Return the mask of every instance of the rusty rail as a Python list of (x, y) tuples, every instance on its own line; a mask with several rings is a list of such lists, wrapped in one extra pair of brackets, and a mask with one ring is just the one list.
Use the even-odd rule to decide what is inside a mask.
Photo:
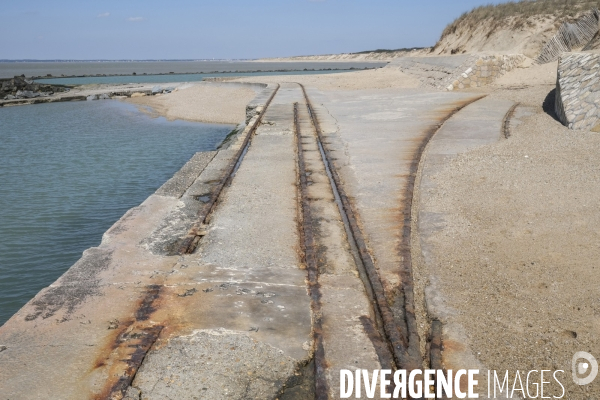
[(152, 324), (149, 320), (160, 300), (162, 285), (148, 285), (144, 296), (140, 302), (133, 318), (122, 323), (116, 320), (109, 329), (115, 329), (116, 335), (113, 340), (108, 346), (107, 350), (108, 356), (102, 355), (96, 361), (94, 369), (109, 368), (108, 378), (103, 389), (91, 397), (95, 400), (105, 400), (122, 399), (131, 385), (148, 352), (159, 338), (164, 326)]
[[(442, 340), (442, 322), (436, 319), (431, 322), (430, 336), (429, 341), (429, 362), (430, 368), (436, 370), (436, 374), (441, 373), (447, 376), (447, 372), (444, 368), (442, 362), (442, 351), (443, 347)], [(441, 397), (436, 397), (437, 399), (442, 400), (446, 400), (449, 398), (443, 394)], [(437, 392), (437, 386), (436, 388), (436, 394)]]
[[(238, 167), (241, 163), (250, 145), (251, 140), (260, 124), (271, 102), (280, 88), (279, 83), (265, 104), (263, 109), (246, 136), (242, 145), (230, 163), (227, 170), (216, 187), (211, 193), (210, 198), (201, 209), (199, 213), (199, 225), (202, 226), (206, 223), (208, 218), (213, 211), (224, 187), (229, 185)], [(194, 227), (188, 236), (183, 240), (179, 246), (179, 254), (190, 254), (194, 252), (198, 245), (202, 235), (195, 233), (202, 228)]]
[[(455, 108), (427, 133), (415, 154), (410, 170), (410, 176), (404, 189), (407, 201), (404, 207), (404, 219), (402, 229), (402, 242), (399, 250), (403, 261), (399, 268), (402, 284), (395, 300), (401, 303), (401, 310), (403, 314), (400, 318), (395, 317), (388, 300), (393, 298), (392, 294), (386, 292), (367, 245), (351, 202), (342, 185), (341, 179), (336, 169), (329, 151), (324, 145), (324, 136), (320, 127), (318, 119), (303, 84), (299, 84), (303, 92), (307, 107), (316, 132), (319, 145), (323, 150), (323, 161), (330, 172), (332, 180), (332, 186), (337, 190), (341, 203), (341, 207), (349, 226), (350, 240), (354, 241), (371, 290), (373, 306), (381, 322), (384, 335), (393, 356), (396, 368), (410, 370), (423, 368), (423, 358), (420, 347), (420, 339), (416, 322), (413, 289), (412, 262), (410, 251), (411, 225), (412, 215), (412, 202), (415, 180), (422, 155), (430, 139), (449, 118), (466, 106), (486, 96), (481, 96), (464, 102)], [(441, 323), (437, 320), (434, 324), (434, 360), (425, 360), (427, 365), (432, 361), (438, 367), (441, 362)]]
[(294, 130), (297, 146), (298, 170), (299, 182), (301, 226), (300, 233), (304, 259), (306, 265), (308, 286), (311, 299), (312, 319), (312, 328), (314, 344), (315, 388), (315, 400), (327, 400), (329, 391), (327, 381), (325, 375), (327, 366), (323, 344), (321, 301), (320, 285), (318, 280), (319, 272), (314, 239), (313, 228), (314, 223), (312, 216), (308, 191), (308, 184), (306, 168), (300, 128), (298, 117), (298, 103), (294, 103)]
[(507, 139), (511, 136), (510, 131), (510, 122), (514, 115), (516, 108), (521, 104), (518, 102), (514, 104), (513, 104), (504, 116), (502, 126), (502, 131), (505, 139)]
[[(343, 188), (340, 178), (332, 162), (329, 152), (325, 146), (323, 146), (325, 157), (324, 161), (330, 170), (334, 182), (337, 188), (344, 212), (347, 218), (352, 235), (361, 260), (364, 266), (368, 280), (372, 290), (375, 309), (383, 323), (383, 329), (395, 361), (396, 367), (411, 369), (420, 367), (411, 363), (407, 353), (408, 344), (404, 338), (408, 336), (406, 332), (402, 332), (395, 319), (387, 300), (383, 285), (367, 247), (366, 243), (349, 199)], [(317, 118), (309, 98), (303, 85), (300, 84), (304, 95), (307, 107), (317, 134), (317, 138), (322, 146), (323, 140), (323, 135)]]

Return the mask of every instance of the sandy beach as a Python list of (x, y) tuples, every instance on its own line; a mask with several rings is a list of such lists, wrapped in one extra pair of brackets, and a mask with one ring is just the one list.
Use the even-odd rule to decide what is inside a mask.
[(270, 83), (297, 82), (324, 91), (378, 89), (395, 88), (417, 88), (420, 83), (417, 79), (400, 71), (387, 68), (380, 69), (332, 74), (267, 76), (224, 79), (225, 85), (217, 82), (208, 82), (182, 85), (178, 90), (171, 93), (157, 96), (134, 97), (125, 99), (124, 101), (137, 105), (141, 111), (154, 116), (163, 116), (170, 120), (177, 119), (200, 122), (215, 123), (239, 123), (245, 120), (245, 105), (256, 95), (256, 88), (232, 85), (233, 82), (248, 83)]
[(297, 82), (322, 91), (351, 90), (378, 89), (405, 88), (414, 88), (419, 87), (420, 83), (416, 78), (400, 71), (385, 67), (380, 69), (322, 75), (299, 75), (277, 76), (250, 78), (239, 78), (232, 81), (241, 82), (257, 82), (265, 83), (288, 82)]
[(163, 116), (170, 120), (179, 119), (198, 122), (237, 124), (243, 122), (246, 116), (245, 111), (246, 105), (256, 94), (256, 90), (252, 86), (220, 85), (218, 83), (207, 82), (183, 85), (173, 92), (156, 96), (133, 97), (124, 100), (138, 106), (140, 110), (154, 116)]
[[(561, 369), (570, 374), (568, 367), (573, 354), (582, 349), (593, 352), (600, 348), (597, 332), (600, 326), (597, 298), (590, 294), (590, 283), (600, 280), (600, 271), (597, 267), (600, 219), (598, 197), (600, 137), (596, 133), (569, 130), (545, 111), (554, 98), (547, 99), (554, 88), (555, 76), (545, 76), (539, 72), (552, 66), (543, 66), (516, 72), (502, 78), (496, 87), (488, 88), (490, 98), (509, 99), (520, 103), (517, 113), (521, 111), (520, 123), (512, 128), (508, 139), (461, 154), (431, 179), (437, 184), (436, 196), (425, 196), (426, 205), (446, 215), (444, 231), (432, 239), (436, 245), (436, 284), (453, 313), (452, 320), (463, 327), (468, 345), (481, 363), (491, 370)], [(422, 262), (416, 269), (422, 280), (419, 284), (423, 291), (429, 284), (430, 273)], [(582, 388), (565, 379), (567, 392), (584, 396)], [(587, 388), (585, 395), (597, 399), (600, 390)]]

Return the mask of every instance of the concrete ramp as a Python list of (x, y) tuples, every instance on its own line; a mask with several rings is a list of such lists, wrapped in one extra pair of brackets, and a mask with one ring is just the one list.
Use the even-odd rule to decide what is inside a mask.
[[(0, 329), (0, 399), (151, 399), (339, 399), (340, 370), (416, 369), (435, 364), (428, 351), (430, 317), (413, 275), (411, 244), (415, 181), (423, 151), (433, 136), (432, 149), (447, 153), (457, 146), (490, 140), (478, 131), (480, 125), (496, 126), (508, 103), (486, 103), (459, 111), (481, 97), (472, 93), (450, 93), (429, 89), (396, 89), (323, 92), (286, 82), (260, 97), (248, 107), (248, 127), (224, 149), (195, 155), (181, 171), (138, 207), (131, 210), (104, 235), (101, 245), (85, 252), (81, 260), (56, 282), (41, 292)], [(462, 59), (427, 60), (451, 68)], [(452, 116), (465, 116), (454, 127)]]

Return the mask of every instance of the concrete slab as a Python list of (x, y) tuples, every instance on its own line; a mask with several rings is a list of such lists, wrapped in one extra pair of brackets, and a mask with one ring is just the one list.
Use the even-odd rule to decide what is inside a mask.
[[(0, 341), (6, 348), (0, 355), (0, 397), (14, 399), (76, 399), (121, 397), (121, 391), (126, 389), (146, 353), (159, 337), (193, 329), (193, 325), (184, 324), (193, 321), (197, 308), (190, 308), (190, 318), (183, 318), (186, 301), (193, 293), (195, 271), (188, 269), (184, 257), (167, 255), (166, 248), (184, 234), (195, 221), (202, 202), (195, 197), (197, 188), (214, 188), (215, 183), (221, 180), (235, 153), (233, 145), (228, 149), (213, 153), (198, 154), (169, 182), (137, 207), (130, 210), (104, 234), (101, 246), (86, 251), (81, 259), (54, 283), (41, 292), (0, 328)], [(216, 301), (217, 305), (230, 311), (235, 309), (235, 302)], [(296, 289), (305, 296), (305, 287)], [(242, 133), (236, 140), (244, 140)], [(290, 309), (297, 303), (290, 301)]]
[[(298, 157), (293, 124), (293, 103), (304, 104), (302, 92), (297, 84), (283, 84), (275, 97), (230, 185), (222, 193), (195, 253), (169, 256), (169, 247), (189, 231), (202, 207), (201, 197), (211, 193), (231, 163), (241, 139), (215, 154), (196, 156), (177, 178), (128, 213), (104, 235), (101, 246), (87, 251), (77, 265), (37, 296), (0, 329), (0, 343), (7, 349), (0, 352), (0, 397), (13, 399), (48, 398), (73, 399), (121, 397), (151, 399), (204, 397), (214, 399), (268, 398), (293, 399), (314, 398), (314, 377), (310, 374), (313, 348), (313, 315), (299, 229)], [(413, 90), (384, 90), (320, 93), (309, 89), (329, 149), (345, 190), (350, 197), (370, 252), (393, 304), (407, 276), (401, 271), (407, 249), (406, 231), (412, 198), (412, 182), (422, 146), (453, 109), (475, 98), (472, 94)], [(310, 185), (308, 191), (317, 247), (323, 335), (330, 398), (337, 398), (339, 369), (388, 367), (379, 347), (384, 347), (373, 309), (325, 171), (307, 111), (300, 111), (302, 140)], [(491, 129), (503, 104), (485, 103), (452, 119), (431, 146), (431, 166), (440, 166), (462, 147), (484, 143), (491, 138), (475, 129), (482, 124)], [(423, 217), (424, 228), (436, 229), (444, 222), (434, 214)], [(261, 105), (253, 104), (251, 120)], [(423, 187), (435, 188), (426, 181)]]
[(144, 327), (153, 326), (146, 315), (153, 308), (147, 301), (150, 286), (160, 284), (178, 260), (174, 257), (154, 256), (137, 245), (169, 211), (177, 203), (176, 199), (152, 195), (142, 205), (131, 210), (105, 234), (102, 244), (85, 252), (83, 258), (53, 284), (41, 292), (0, 328), (0, 341), (9, 348), (0, 354), (0, 394), (9, 399), (38, 399), (46, 398), (81, 399), (102, 393), (106, 385), (115, 378), (113, 368), (115, 364), (127, 364), (119, 360), (125, 358), (119, 349), (127, 349), (130, 343), (122, 335), (123, 331), (131, 328), (131, 332), (142, 332)]
[(437, 186), (432, 178), (438, 172), (444, 169), (448, 162), (460, 154), (480, 146), (492, 144), (503, 138), (504, 119), (514, 103), (507, 100), (485, 98), (467, 106), (446, 122), (431, 140), (422, 159), (418, 196), (420, 200), (416, 206), (418, 217), (415, 223), (417, 230), (414, 236), (418, 242), (415, 249), (419, 275), (430, 283), (425, 290), (425, 301), (430, 318), (439, 319), (443, 324), (443, 332), (444, 350), (442, 354), (442, 361), (447, 369), (466, 368), (480, 369), (485, 376), (486, 369), (469, 348), (467, 334), (462, 327), (453, 321), (453, 315), (459, 311), (445, 300), (437, 288), (440, 283), (435, 271), (441, 267), (436, 264), (436, 245), (432, 238), (435, 233), (442, 232), (446, 227), (446, 214), (427, 206), (426, 198), (436, 194)]
[(213, 158), (217, 152), (213, 151), (214, 152), (198, 152), (170, 179), (161, 186), (156, 192), (156, 194), (180, 198), (197, 179), (201, 172), (203, 171)]
[(431, 131), (437, 129), (438, 124), (457, 107), (475, 98), (474, 94), (460, 93), (442, 93), (430, 90), (418, 89), (340, 92), (321, 94), (309, 89), (309, 95), (322, 105), (318, 111), (320, 120), (325, 121), (334, 118), (334, 122), (325, 122), (323, 126), (327, 140), (326, 145), (332, 154), (346, 192), (350, 196), (384, 285), (389, 294), (397, 292), (401, 284), (400, 267), (402, 260), (401, 250), (407, 201), (413, 199), (406, 189), (413, 171), (415, 157)]
[[(290, 84), (281, 87), (272, 102), (231, 184), (221, 196), (219, 206), (210, 219), (209, 230), (195, 253), (181, 258), (180, 266), (185, 265), (185, 274), (172, 274), (164, 284), (178, 290), (173, 292), (155, 316), (168, 320), (170, 328), (149, 353), (133, 384), (148, 399), (180, 398), (191, 399), (201, 393), (213, 399), (250, 398), (273, 398), (304, 380), (302, 370), (312, 357), (311, 310), (305, 282), (306, 276), (299, 254), (300, 241), (297, 224), (296, 151), (293, 129), (293, 103), (303, 99), (299, 86)], [(165, 379), (171, 377), (194, 376), (186, 381), (178, 378), (165, 387)], [(200, 356), (209, 354), (212, 359), (209, 365), (198, 361)], [(197, 291), (190, 296), (180, 297), (192, 289)]]
[(392, 358), (391, 353), (386, 348), (377, 325), (375, 313), (368, 293), (357, 264), (361, 261), (353, 252), (338, 204), (318, 145), (316, 132), (305, 104), (301, 103), (298, 108), (298, 127), (307, 182), (305, 205), (309, 207), (311, 219), (310, 226), (314, 242), (320, 298), (317, 307), (321, 322), (318, 327), (322, 332), (322, 345), (324, 352), (324, 360), (314, 360), (323, 368), (329, 399), (338, 399), (340, 394), (340, 369), (354, 370), (358, 368), (371, 369), (391, 368)]

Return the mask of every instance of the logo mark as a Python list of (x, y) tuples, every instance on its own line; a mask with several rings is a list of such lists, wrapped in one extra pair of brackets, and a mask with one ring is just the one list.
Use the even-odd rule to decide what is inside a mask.
[[(598, 373), (598, 363), (594, 357), (590, 354), (586, 352), (581, 351), (574, 354), (572, 361), (572, 373), (573, 381), (578, 385), (586, 385), (592, 382), (596, 377)], [(588, 373), (587, 377), (581, 378), (580, 376), (584, 375)], [(586, 361), (578, 361), (582, 359)]]

